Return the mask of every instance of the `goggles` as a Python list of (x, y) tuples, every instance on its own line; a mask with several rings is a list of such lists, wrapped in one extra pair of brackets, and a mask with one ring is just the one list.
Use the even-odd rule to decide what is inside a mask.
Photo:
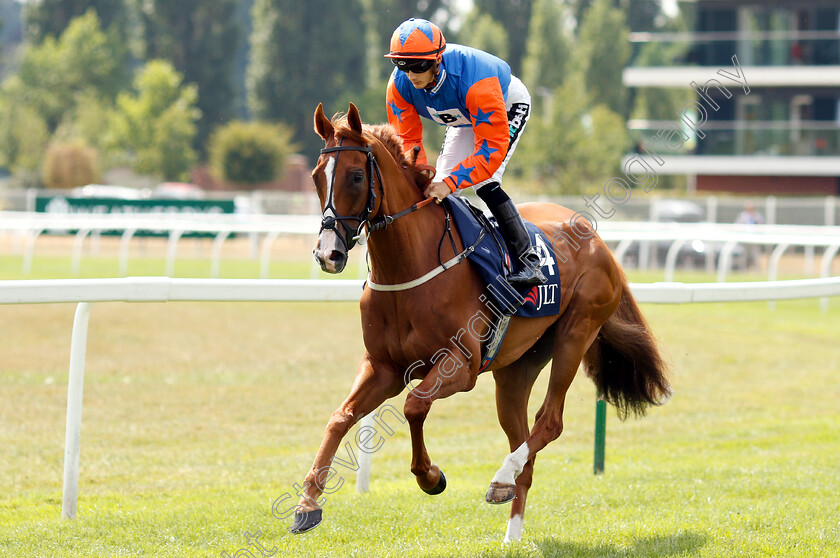
[(418, 59), (396, 58), (391, 58), (392, 62), (397, 69), (404, 72), (423, 73), (431, 69), (435, 62), (435, 59)]

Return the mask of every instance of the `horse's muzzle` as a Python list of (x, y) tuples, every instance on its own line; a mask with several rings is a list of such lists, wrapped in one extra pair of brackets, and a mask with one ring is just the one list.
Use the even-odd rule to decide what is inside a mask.
[[(348, 258), (346, 251), (342, 250), (336, 241), (338, 239), (333, 231), (325, 231), (326, 235), (322, 235), (319, 239), (315, 249), (313, 251), (313, 255), (324, 272), (334, 274), (341, 273), (345, 268)], [(326, 236), (331, 238), (324, 238)]]

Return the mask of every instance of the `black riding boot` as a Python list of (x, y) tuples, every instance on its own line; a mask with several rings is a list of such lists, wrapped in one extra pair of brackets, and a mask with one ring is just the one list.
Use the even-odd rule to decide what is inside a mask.
[(515, 287), (521, 287), (546, 283), (546, 278), (540, 270), (541, 257), (531, 244), (530, 239), (520, 215), (512, 200), (508, 199), (502, 203), (489, 209), (499, 224), (510, 254), (514, 271), (507, 278), (508, 283)]

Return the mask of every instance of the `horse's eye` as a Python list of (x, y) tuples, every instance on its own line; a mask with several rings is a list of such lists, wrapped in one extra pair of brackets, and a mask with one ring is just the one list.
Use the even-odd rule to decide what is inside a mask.
[(353, 183), (357, 185), (361, 185), (364, 179), (364, 173), (360, 171), (357, 171), (352, 173), (352, 179)]

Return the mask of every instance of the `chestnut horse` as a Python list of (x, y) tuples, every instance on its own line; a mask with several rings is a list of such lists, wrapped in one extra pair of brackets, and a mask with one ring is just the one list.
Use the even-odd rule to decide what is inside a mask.
[[(322, 227), (314, 254), (325, 272), (341, 273), (350, 250), (366, 228), (371, 272), (360, 303), (365, 350), (350, 394), (331, 416), (312, 467), (306, 479), (291, 531), (299, 534), (318, 525), (322, 517), (318, 501), (329, 478), (329, 467), (343, 438), (358, 420), (377, 409), (384, 401), (401, 393), (412, 380), (419, 380), (407, 394), (403, 413), (410, 427), (412, 454), (410, 469), (421, 489), (430, 494), (442, 493), (446, 481), (441, 469), (431, 461), (424, 444), (423, 426), (434, 400), (473, 389), (479, 373), (482, 341), (492, 326), (486, 319), (469, 327), (478, 335), (464, 335), (471, 316), (489, 316), (485, 285), (472, 265), (466, 262), (444, 268), (463, 248), (456, 230), (450, 232), (454, 242), (440, 240), (448, 222), (443, 206), (425, 201), (422, 192), (430, 180), (404, 156), (401, 141), (390, 126), (364, 126), (356, 107), (351, 103), (347, 115), (327, 119), (320, 104), (315, 113), (315, 129), (326, 144), (312, 173), (323, 211)], [(620, 416), (643, 413), (647, 405), (660, 403), (670, 392), (662, 359), (619, 266), (604, 243), (591, 229), (583, 235), (573, 232), (569, 222), (574, 212), (553, 203), (522, 204), (521, 214), (544, 231), (558, 256), (562, 289), (559, 315), (537, 318), (511, 318), (507, 334), (492, 365), (499, 422), (509, 441), (511, 451), (493, 478), (485, 499), (492, 504), (513, 501), (505, 541), (520, 540), (526, 497), (531, 483), (536, 454), (562, 433), (564, 398), (582, 360), (602, 396), (617, 407)], [(552, 360), (548, 392), (530, 430), (526, 405), (535, 379), (548, 362)], [(580, 238), (579, 248), (565, 242), (574, 234)]]

